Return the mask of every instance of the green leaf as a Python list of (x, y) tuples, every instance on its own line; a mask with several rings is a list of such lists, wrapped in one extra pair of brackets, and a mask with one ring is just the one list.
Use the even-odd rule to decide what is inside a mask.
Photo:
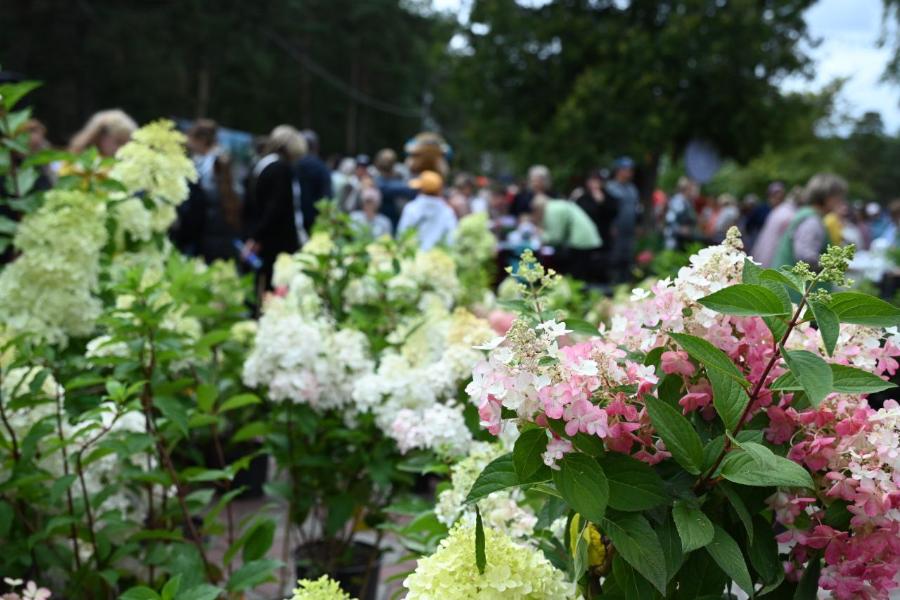
[(160, 600), (160, 596), (152, 589), (145, 586), (138, 586), (129, 589), (120, 596), (120, 600)]
[(712, 542), (704, 548), (722, 570), (742, 589), (752, 598), (754, 594), (754, 590), (752, 580), (741, 550), (736, 541), (721, 527), (715, 525), (715, 532)]
[(791, 273), (779, 271), (772, 269), (764, 269), (759, 273), (760, 284), (765, 285), (768, 283), (775, 283), (780, 284), (788, 289), (797, 292), (802, 292), (802, 282), (795, 279)]
[(174, 600), (175, 596), (180, 588), (181, 582), (181, 574), (177, 574), (168, 581), (164, 586), (161, 592), (161, 596), (162, 600)]
[(748, 256), (744, 260), (742, 271), (742, 282), (746, 284), (758, 284), (760, 275), (763, 270), (763, 268), (754, 262)]
[(818, 596), (818, 585), (821, 568), (821, 561), (818, 556), (813, 556), (809, 561), (805, 572), (794, 593), (793, 600), (816, 600)]
[(184, 436), (188, 436), (189, 429), (187, 412), (184, 406), (178, 399), (167, 396), (158, 396), (154, 398), (154, 404), (168, 420), (175, 424)]
[(564, 324), (566, 329), (568, 329), (576, 333), (595, 337), (599, 335), (599, 326), (593, 325), (586, 321), (577, 319), (565, 319)]
[(645, 399), (648, 412), (653, 426), (664, 442), (668, 451), (672, 453), (673, 458), (690, 473), (696, 475), (700, 473), (703, 463), (703, 447), (699, 436), (691, 424), (679, 411), (658, 399), (648, 396)]
[(489, 463), (477, 478), (466, 498), (466, 503), (472, 503), (494, 492), (520, 485), (513, 464), (513, 457), (510, 453), (500, 457)]
[(219, 412), (225, 412), (246, 406), (262, 403), (261, 402), (260, 398), (254, 394), (247, 393), (236, 395), (231, 397), (222, 404), (219, 409)]
[(772, 531), (772, 525), (759, 516), (755, 516), (753, 521), (757, 529), (762, 533), (749, 541), (748, 554), (751, 564), (762, 580), (767, 585), (775, 583), (783, 577), (783, 568), (778, 553), (777, 543)]
[(8, 536), (12, 523), (14, 515), (14, 510), (10, 504), (4, 500), (0, 500), (0, 538), (5, 538)]
[(227, 582), (226, 589), (231, 592), (239, 592), (247, 590), (267, 581), (274, 580), (273, 572), (283, 564), (276, 560), (258, 560), (245, 564), (233, 573)]
[(484, 574), (486, 564), (485, 537), (482, 519), (477, 504), (476, 505), (476, 518), (475, 541), (475, 547), (476, 565), (480, 574)]
[(602, 530), (611, 540), (616, 550), (635, 570), (646, 578), (661, 593), (665, 595), (667, 578), (665, 557), (658, 538), (646, 518), (639, 514), (633, 513), (611, 513), (604, 518), (600, 524)]
[(609, 495), (609, 485), (605, 474), (602, 468), (596, 460), (583, 454), (567, 454), (558, 463), (559, 469), (553, 472), (553, 479), (556, 486), (563, 498), (571, 508), (592, 522), (599, 523), (605, 513)]
[(829, 308), (824, 304), (820, 302), (811, 302), (809, 305), (814, 316), (827, 353), (831, 357), (833, 354), (840, 331), (840, 324), (837, 315)]
[(829, 307), (837, 316), (840, 322), (864, 325), (875, 327), (890, 327), (900, 325), (900, 309), (892, 304), (878, 298), (859, 292), (839, 292), (832, 295), (832, 300)]
[(873, 393), (897, 387), (894, 383), (887, 381), (872, 373), (856, 368), (848, 366), (836, 364), (830, 364), (833, 379), (832, 386), (833, 391), (852, 394)]
[(673, 508), (672, 514), (681, 542), (683, 552), (687, 553), (705, 546), (713, 540), (714, 534), (714, 527), (710, 520), (694, 502), (686, 500), (677, 500)]
[(574, 446), (579, 451), (594, 457), (600, 457), (605, 454), (605, 450), (603, 442), (598, 436), (580, 432), (570, 439)]
[(244, 425), (231, 437), (231, 441), (236, 442), (248, 441), (268, 434), (270, 429), (268, 423), (261, 421), (254, 421)]
[(743, 283), (726, 287), (698, 300), (699, 303), (706, 307), (721, 313), (740, 316), (773, 316), (787, 314), (781, 299), (774, 292), (762, 285), (756, 284)]
[(41, 85), (39, 81), (28, 80), (15, 83), (0, 85), (0, 101), (6, 111), (10, 111), (21, 98)]
[(608, 480), (609, 492), (609, 506), (615, 509), (625, 511), (644, 511), (666, 503), (668, 500), (663, 481), (651, 467), (645, 463), (619, 453), (609, 453), (600, 463)]
[(718, 487), (723, 493), (728, 501), (729, 505), (744, 525), (747, 535), (748, 541), (752, 543), (754, 535), (753, 520), (751, 515), (740, 493), (727, 483), (721, 482)]
[(713, 393), (713, 403), (716, 411), (729, 431), (734, 431), (739, 425), (750, 400), (746, 390), (734, 379), (714, 370), (708, 370), (707, 374), (712, 385)]
[(783, 350), (783, 355), (788, 366), (806, 392), (812, 405), (817, 407), (832, 390), (833, 380), (832, 372), (827, 362), (818, 356), (808, 351), (802, 350), (791, 351)]
[(196, 390), (196, 399), (198, 408), (205, 413), (211, 413), (218, 394), (215, 386), (207, 383), (203, 383), (198, 386)]
[(221, 594), (223, 590), (220, 588), (207, 584), (200, 584), (185, 591), (178, 594), (175, 600), (216, 600)]
[(242, 556), (245, 563), (263, 558), (271, 547), (273, 542), (276, 525), (274, 521), (270, 519), (266, 519), (257, 523), (247, 537), (243, 547)]
[(709, 370), (710, 368), (718, 370), (728, 376), (735, 378), (740, 384), (745, 386), (749, 385), (739, 368), (734, 363), (723, 351), (704, 339), (682, 333), (672, 333), (671, 337), (688, 352), (690, 356), (699, 362)]
[(637, 572), (620, 556), (616, 555), (613, 559), (612, 566), (612, 570), (613, 580), (617, 588), (622, 591), (626, 600), (646, 600), (659, 597), (651, 583)]
[(662, 523), (656, 530), (657, 535), (664, 553), (667, 573), (667, 581), (671, 581), (678, 572), (683, 564), (685, 559), (679, 534), (676, 526), (672, 517), (668, 515)]
[(513, 464), (519, 482), (545, 481), (551, 478), (548, 466), (544, 464), (542, 456), (546, 449), (548, 441), (548, 434), (544, 428), (535, 428), (523, 432), (516, 441), (513, 452)]
[[(810, 489), (815, 489), (811, 476), (803, 467), (789, 459), (777, 456), (764, 446), (750, 442), (745, 442), (740, 449), (733, 450), (726, 455), (722, 462), (721, 471), (721, 476), (728, 480), (738, 484), (760, 487), (800, 487)], [(753, 453), (746, 451), (747, 447), (751, 449)]]

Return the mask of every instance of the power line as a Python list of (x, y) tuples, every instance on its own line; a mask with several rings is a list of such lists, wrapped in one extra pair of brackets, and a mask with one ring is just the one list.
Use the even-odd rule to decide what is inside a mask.
[(293, 59), (311, 72), (324, 80), (357, 102), (377, 110), (403, 117), (410, 118), (423, 119), (423, 113), (422, 109), (414, 109), (393, 104), (380, 100), (362, 92), (346, 83), (310, 58), (307, 54), (301, 51), (281, 36), (268, 28), (263, 28), (263, 35), (285, 52)]

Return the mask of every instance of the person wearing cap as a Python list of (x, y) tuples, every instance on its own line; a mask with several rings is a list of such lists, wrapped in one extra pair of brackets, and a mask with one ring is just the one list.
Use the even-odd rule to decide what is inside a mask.
[(453, 211), (442, 197), (443, 183), (443, 177), (435, 171), (426, 170), (422, 172), (415, 178), (409, 181), (409, 186), (419, 192), (413, 200), (404, 206), (397, 229), (398, 236), (411, 228), (415, 230), (421, 249), (426, 250), (440, 244), (448, 244), (452, 242), (452, 237), (457, 225), (457, 219)]
[(630, 157), (624, 156), (615, 161), (612, 181), (607, 182), (606, 193), (614, 199), (618, 207), (618, 211), (614, 224), (615, 233), (612, 245), (613, 263), (619, 281), (626, 281), (630, 276), (631, 266), (634, 255), (635, 239), (638, 216), (640, 209), (640, 197), (638, 189), (633, 182), (635, 163)]

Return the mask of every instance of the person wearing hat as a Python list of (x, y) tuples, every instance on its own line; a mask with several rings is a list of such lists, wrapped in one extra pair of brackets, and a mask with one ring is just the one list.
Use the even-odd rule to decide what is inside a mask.
[(410, 229), (415, 229), (421, 250), (427, 250), (441, 243), (448, 244), (452, 242), (452, 237), (457, 225), (457, 219), (453, 211), (442, 197), (443, 183), (443, 177), (435, 171), (426, 170), (422, 172), (415, 178), (409, 181), (409, 186), (419, 192), (413, 200), (404, 206), (397, 229), (398, 235)]
[(635, 163), (630, 157), (624, 156), (615, 161), (612, 180), (607, 183), (606, 193), (615, 200), (618, 210), (614, 225), (615, 234), (612, 241), (612, 253), (613, 265), (617, 273), (617, 281), (624, 281), (629, 279), (634, 255), (636, 229), (640, 205), (640, 197), (638, 189), (633, 182)]

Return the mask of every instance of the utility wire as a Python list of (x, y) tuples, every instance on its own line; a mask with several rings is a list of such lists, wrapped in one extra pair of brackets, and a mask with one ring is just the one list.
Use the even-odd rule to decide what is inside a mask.
[(423, 110), (400, 106), (383, 101), (366, 94), (347, 84), (314, 61), (310, 57), (277, 33), (265, 27), (262, 31), (263, 35), (297, 62), (307, 69), (359, 103), (381, 111), (403, 117), (419, 119), (423, 119)]

